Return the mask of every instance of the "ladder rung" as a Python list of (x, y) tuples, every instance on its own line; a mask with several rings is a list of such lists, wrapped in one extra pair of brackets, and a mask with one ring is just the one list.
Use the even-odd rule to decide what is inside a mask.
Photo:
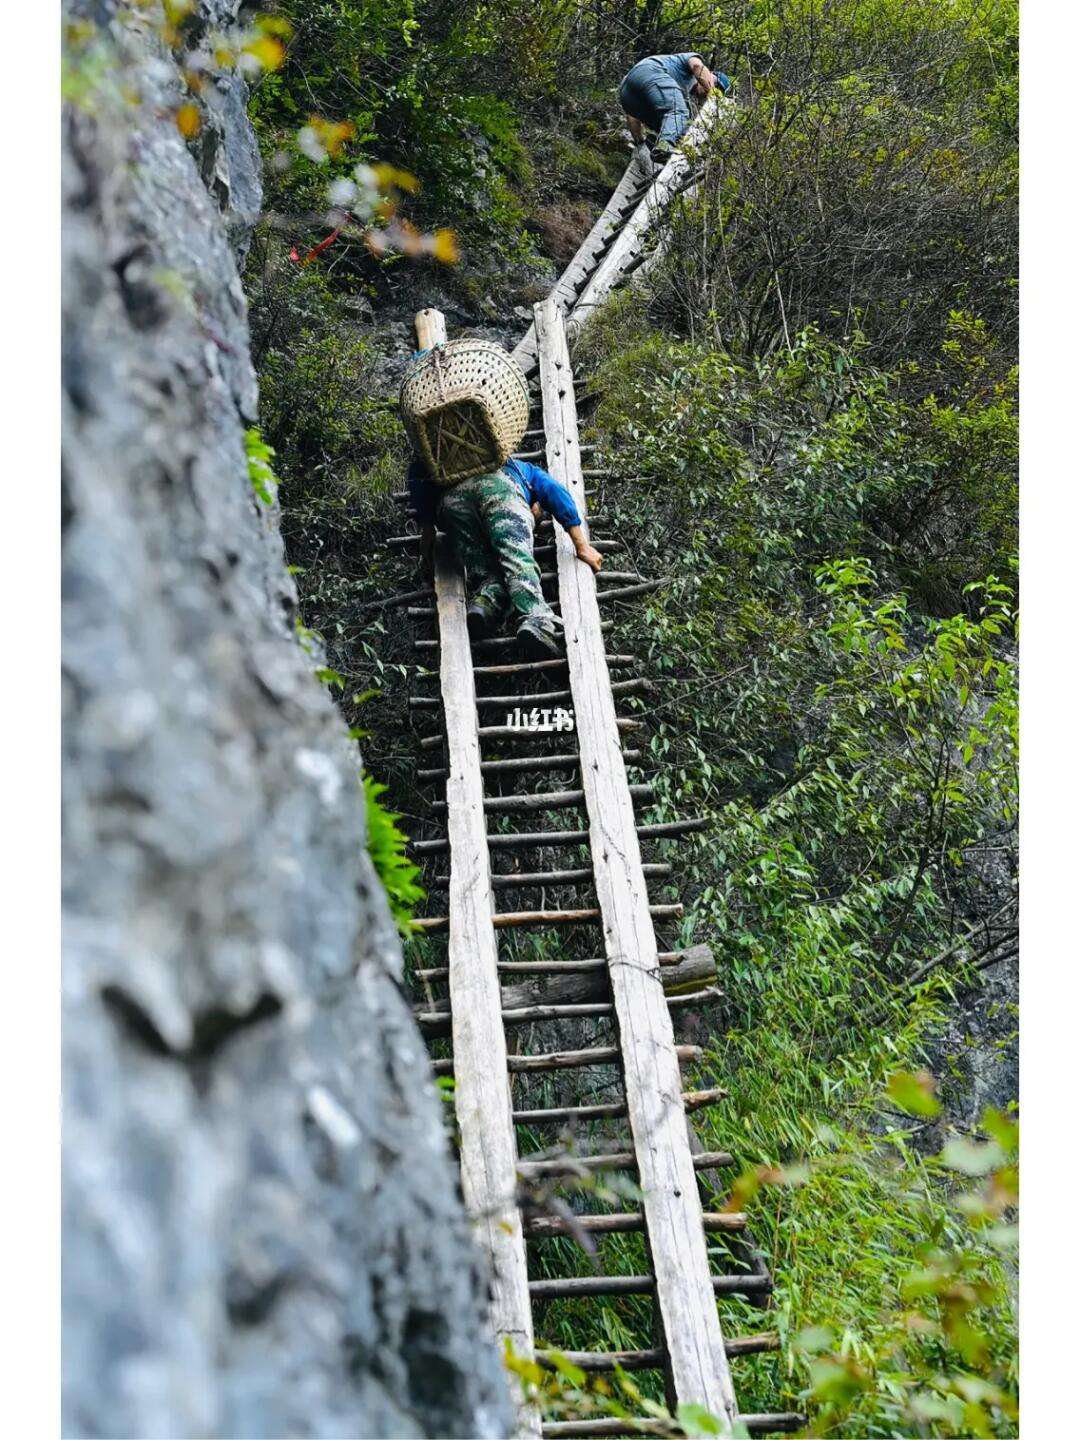
[[(485, 799), (483, 803), (486, 813), (502, 814), (574, 808), (584, 805), (585, 795), (584, 789), (575, 789), (532, 793), (527, 795), (496, 796)], [(654, 796), (655, 788), (652, 784), (634, 784), (627, 787), (634, 800), (649, 800)], [(446, 812), (447, 801), (434, 801), (431, 808), (438, 812)]]
[[(642, 1212), (595, 1214), (569, 1217), (543, 1215), (525, 1219), (523, 1227), (526, 1238), (538, 1240), (576, 1234), (640, 1233), (645, 1229), (645, 1218)], [(746, 1229), (746, 1215), (740, 1212), (725, 1213), (705, 1212), (702, 1217), (704, 1230), (709, 1233), (737, 1232)]]
[[(573, 703), (573, 693), (568, 690), (540, 690), (518, 696), (477, 696), (477, 705), (508, 710), (515, 706), (524, 710), (535, 710), (538, 706)], [(612, 680), (611, 689), (613, 696), (633, 696), (655, 690), (657, 682), (636, 676), (633, 680)], [(409, 696), (409, 704), (416, 710), (432, 710), (442, 704), (442, 696)]]
[[(570, 689), (555, 691), (490, 696), (478, 695), (475, 700), (478, 706), (506, 708), (517, 707), (527, 709), (542, 705), (565, 704), (573, 700)], [(413, 708), (428, 708), (441, 707), (443, 702), (441, 696), (409, 697), (409, 706)]]
[[(481, 740), (507, 739), (519, 741), (537, 741), (558, 737), (562, 732), (554, 729), (548, 730), (537, 730), (504, 725), (500, 726), (479, 726), (477, 733)], [(644, 729), (644, 721), (618, 718), (615, 723), (619, 731), (624, 733)], [(435, 749), (444, 742), (442, 734), (423, 738), (420, 742), (421, 749)]]
[[(606, 970), (608, 966), (607, 958), (600, 957), (574, 961), (497, 962), (500, 973), (515, 974), (557, 974), (585, 973), (597, 970)], [(417, 981), (436, 981), (448, 979), (448, 967), (420, 968), (412, 972)], [(687, 955), (685, 951), (660, 952), (658, 959), (661, 966), (676, 966)]]
[[(574, 1437), (612, 1436), (651, 1435), (670, 1437), (673, 1433), (670, 1421), (633, 1417), (623, 1419), (613, 1418), (572, 1420), (542, 1423), (542, 1440), (569, 1440)], [(757, 1414), (741, 1414), (736, 1418), (749, 1434), (761, 1434), (790, 1432), (803, 1428), (807, 1422), (806, 1416), (795, 1411)]]
[[(622, 582), (645, 582), (648, 577), (641, 575), (639, 571), (625, 570), (608, 570), (603, 568), (595, 574), (597, 582), (603, 581)], [(558, 570), (540, 570), (541, 581), (554, 581), (558, 579)], [(404, 597), (400, 603), (405, 603)], [(415, 598), (425, 598), (419, 596)]]
[[(556, 1355), (580, 1369), (590, 1372), (610, 1372), (617, 1368), (627, 1371), (662, 1369), (666, 1363), (666, 1350), (659, 1348), (609, 1352), (579, 1351), (553, 1351), (539, 1348), (534, 1352), (537, 1363), (554, 1369), (552, 1356)], [(775, 1332), (764, 1332), (760, 1334), (725, 1338), (725, 1351), (730, 1357), (779, 1350), (779, 1335)]]
[[(535, 756), (515, 757), (481, 762), (481, 773), (485, 775), (504, 773), (525, 773), (552, 769), (577, 768), (580, 762), (578, 754), (559, 754), (551, 756)], [(431, 781), (448, 778), (449, 772), (448, 767), (417, 770), (417, 779), (421, 781)], [(642, 751), (628, 750), (623, 752), (624, 764), (636, 764), (641, 761)]]
[[(637, 1169), (637, 1160), (633, 1152), (624, 1151), (605, 1154), (582, 1156), (566, 1156), (555, 1159), (537, 1161), (519, 1160), (516, 1168), (523, 1179), (541, 1179), (546, 1177), (574, 1176), (585, 1172)], [(697, 1153), (691, 1157), (694, 1169), (698, 1171), (729, 1167), (735, 1163), (731, 1153), (718, 1151)], [(676, 1046), (680, 1062), (694, 1059), (694, 1055), (684, 1056), (683, 1052), (692, 1052), (700, 1047)]]
[[(486, 654), (492, 652), (514, 648), (519, 644), (517, 637), (513, 636), (501, 636), (486, 640), (474, 642), (472, 648), (474, 654), (478, 652)], [(437, 649), (439, 643), (437, 639), (417, 639), (412, 642), (415, 650), (432, 650)], [(601, 622), (601, 631), (607, 633), (613, 628), (614, 622), (609, 620)]]
[[(624, 548), (623, 543), (616, 540), (600, 540), (590, 537), (590, 542), (601, 554), (618, 552)], [(555, 556), (557, 547), (554, 542), (534, 547), (533, 555), (537, 561)], [(594, 520), (589, 517), (590, 527)]]
[[(627, 1107), (624, 1100), (587, 1106), (574, 1106), (543, 1109), (513, 1111), (514, 1122), (526, 1126), (586, 1121), (608, 1118), (619, 1118), (626, 1115)], [(727, 1095), (727, 1090), (717, 1089), (684, 1092), (682, 1097), (685, 1110), (692, 1111), (717, 1103)]]
[[(556, 848), (569, 845), (585, 845), (589, 843), (589, 835), (587, 830), (521, 832), (506, 834), (488, 834), (488, 849), (541, 847)], [(651, 824), (636, 827), (638, 838), (671, 838), (705, 829), (709, 823), (706, 818)], [(444, 853), (448, 849), (449, 841), (444, 839), (411, 842), (411, 849), (418, 854)]]
[[(597, 922), (603, 918), (600, 908), (587, 909), (507, 912), (495, 914), (491, 919), (495, 929), (514, 928), (535, 928), (550, 925), (562, 925)], [(417, 929), (426, 933), (440, 932), (449, 929), (449, 915), (416, 918), (413, 923)], [(654, 919), (681, 918), (684, 908), (682, 903), (650, 905), (649, 910)]]
[[(566, 1020), (610, 1017), (613, 1012), (613, 1002), (600, 1000), (579, 1003), (553, 1004), (539, 1003), (522, 1007), (503, 1009), (501, 1015), (505, 1026)], [(666, 998), (669, 1009), (679, 1009), (705, 1004), (722, 998), (722, 993), (717, 987), (705, 987), (685, 994), (675, 994)], [(414, 1010), (415, 1019), (423, 1030), (449, 1030), (452, 1011), (448, 1003), (445, 1008), (433, 1011)]]
[[(588, 868), (566, 870), (513, 873), (504, 875), (492, 875), (493, 888), (498, 889), (584, 884), (592, 883), (593, 871)], [(671, 875), (672, 865), (665, 863), (643, 864), (642, 869), (646, 878), (665, 878)], [(451, 878), (445, 875), (426, 883), (429, 890), (447, 889)]]
[[(598, 603), (604, 604), (616, 600), (620, 600), (655, 591), (670, 583), (667, 578), (645, 581), (610, 590), (598, 588), (596, 594)], [(406, 616), (411, 619), (429, 621), (434, 620), (438, 614), (434, 606), (409, 606), (405, 609)], [(551, 608), (557, 613), (561, 607), (557, 601), (552, 601)], [(494, 643), (491, 641), (475, 642), (482, 645)]]
[[(477, 695), (477, 705), (495, 708), (510, 708), (533, 709), (544, 705), (565, 704), (572, 702), (572, 692), (568, 688), (563, 690), (507, 695)], [(658, 686), (655, 681), (641, 677), (611, 682), (610, 689), (614, 695), (654, 692)], [(436, 708), (442, 705), (441, 696), (413, 696), (408, 699), (411, 708)]]
[[(542, 1073), (555, 1070), (583, 1068), (594, 1066), (620, 1064), (622, 1052), (618, 1046), (600, 1046), (578, 1051), (554, 1052), (532, 1056), (512, 1055), (506, 1057), (509, 1073)], [(625, 1155), (584, 1157), (575, 1163), (589, 1169), (636, 1168), (636, 1160), (625, 1164)], [(531, 1175), (541, 1173), (566, 1174), (578, 1173), (573, 1168), (540, 1172), (537, 1165), (551, 1164), (557, 1167), (566, 1162), (518, 1162), (519, 1173)], [(680, 1063), (697, 1063), (704, 1053), (701, 1046), (682, 1045), (674, 1047)], [(452, 1059), (440, 1059), (431, 1062), (435, 1075), (452, 1075), (454, 1067)], [(615, 1165), (603, 1163), (613, 1159), (624, 1161)], [(732, 1163), (730, 1157), (722, 1163)]]
[[(655, 1277), (647, 1275), (618, 1275), (612, 1276), (595, 1275), (529, 1281), (529, 1292), (534, 1300), (620, 1294), (649, 1294), (655, 1289)], [(714, 1294), (758, 1294), (770, 1292), (773, 1286), (769, 1276), (748, 1275), (710, 1276)]]
[[(482, 678), (516, 674), (526, 674), (566, 667), (568, 663), (565, 657), (557, 657), (552, 659), (512, 663), (503, 665), (475, 666), (473, 672), (475, 676)], [(605, 657), (609, 666), (623, 667), (637, 662), (633, 655), (610, 654)], [(421, 678), (438, 678), (433, 671), (430, 675)]]

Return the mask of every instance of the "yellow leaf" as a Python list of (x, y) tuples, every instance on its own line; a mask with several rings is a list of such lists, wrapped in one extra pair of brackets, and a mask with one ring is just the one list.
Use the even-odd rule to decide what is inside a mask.
[(419, 192), (420, 182), (413, 174), (386, 163), (378, 163), (371, 168), (381, 189), (397, 188), (413, 193)]
[(261, 14), (256, 18), (255, 25), (265, 35), (275, 35), (285, 39), (289, 38), (292, 34), (293, 28), (290, 22), (285, 18), (267, 14)]
[(354, 136), (355, 128), (352, 122), (348, 121), (335, 122), (326, 120), (321, 117), (313, 115), (309, 117), (309, 126), (315, 133), (320, 144), (331, 157), (336, 158), (345, 142)]
[(250, 40), (243, 48), (244, 53), (253, 56), (266, 71), (273, 71), (279, 68), (285, 59), (285, 49), (280, 41), (269, 36), (263, 35)]
[(198, 107), (193, 103), (188, 102), (180, 107), (175, 116), (177, 127), (185, 139), (190, 139), (197, 135), (201, 128), (201, 118)]
[(441, 229), (436, 231), (432, 239), (431, 252), (436, 259), (444, 263), (452, 264), (457, 262), (460, 257), (460, 251), (454, 233), (448, 229)]

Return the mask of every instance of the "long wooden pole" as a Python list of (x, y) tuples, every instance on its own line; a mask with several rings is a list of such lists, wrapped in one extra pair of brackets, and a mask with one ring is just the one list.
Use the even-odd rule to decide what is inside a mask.
[[(516, 1147), (494, 924), (495, 908), (485, 824), (475, 688), (466, 619), (463, 577), (444, 540), (437, 553), (435, 583), (441, 644), (440, 679), (447, 739), (448, 776), (446, 786), (450, 858), (448, 962), (455, 1078), (454, 1100), (460, 1136), (460, 1163), (463, 1197), (491, 1266), (490, 1322), (500, 1344), (508, 1340), (518, 1354), (531, 1359), (534, 1341), (525, 1246), (516, 1195)], [(426, 309), (415, 317), (419, 349), (428, 348), (446, 339), (445, 320), (438, 310)], [(537, 1408), (522, 1403), (517, 1379), (507, 1376), (518, 1408), (517, 1435), (539, 1438), (541, 1429)]]
[[(560, 529), (556, 541), (570, 685), (574, 696), (581, 773), (589, 819), (590, 846), (624, 1070), (624, 1085), (639, 1174), (660, 1319), (669, 1359), (670, 1377), (677, 1402), (703, 1405), (714, 1414), (723, 1433), (730, 1434), (738, 1413), (709, 1268), (701, 1205), (681, 1097), (679, 1053), (660, 978), (658, 951), (604, 652), (594, 573), (577, 560), (569, 537)], [(549, 469), (571, 492), (583, 516), (585, 503), (575, 400), (564, 319), (551, 298), (534, 308)]]

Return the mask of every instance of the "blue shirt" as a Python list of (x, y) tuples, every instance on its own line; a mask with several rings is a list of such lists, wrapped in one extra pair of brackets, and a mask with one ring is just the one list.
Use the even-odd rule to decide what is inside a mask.
[[(537, 503), (567, 529), (583, 523), (571, 493), (543, 469), (528, 462), (508, 459), (500, 469), (517, 483), (527, 503)], [(438, 485), (429, 479), (427, 469), (422, 461), (415, 459), (408, 466), (407, 479), (411, 499), (421, 525), (433, 525), (439, 499), (446, 488)]]
[(648, 57), (657, 63), (680, 87), (688, 97), (692, 88), (697, 82), (696, 77), (690, 67), (691, 59), (702, 59), (695, 51), (684, 53)]

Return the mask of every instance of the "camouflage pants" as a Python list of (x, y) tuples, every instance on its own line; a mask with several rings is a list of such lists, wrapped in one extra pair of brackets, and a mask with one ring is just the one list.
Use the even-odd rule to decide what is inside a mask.
[(471, 601), (487, 602), (499, 615), (509, 608), (516, 626), (526, 620), (539, 621), (550, 631), (555, 629), (556, 619), (542, 592), (539, 570), (533, 555), (533, 515), (516, 481), (501, 471), (467, 479), (446, 490), (439, 501), (438, 518), (466, 575)]

